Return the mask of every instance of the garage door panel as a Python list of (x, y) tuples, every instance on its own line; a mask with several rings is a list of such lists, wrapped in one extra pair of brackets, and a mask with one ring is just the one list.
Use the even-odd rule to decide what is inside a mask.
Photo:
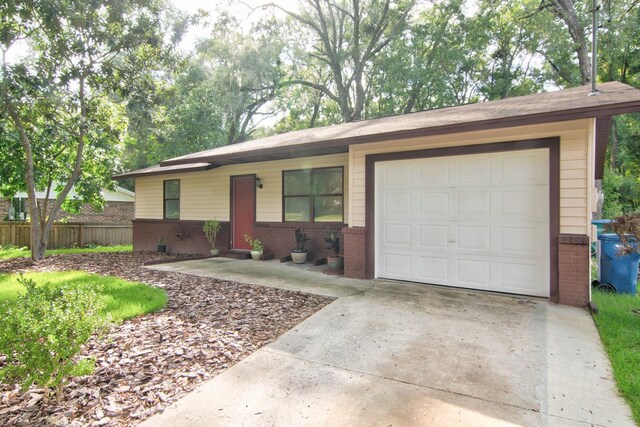
[(449, 163), (435, 160), (421, 163), (418, 167), (419, 181), (420, 186), (431, 186), (431, 187), (449, 183), (450, 181)]
[(548, 184), (549, 174), (546, 159), (546, 153), (541, 152), (530, 155), (532, 156), (510, 155), (504, 156), (499, 159), (499, 172), (498, 177), (501, 182), (507, 183), (507, 185), (519, 185), (522, 183), (531, 183)]
[(505, 220), (532, 221), (547, 221), (549, 213), (545, 207), (548, 207), (548, 191), (546, 186), (537, 186), (533, 187), (529, 187), (517, 187), (509, 189), (500, 189), (499, 197), (500, 203), (498, 212), (501, 219)]
[(385, 224), (383, 230), (383, 241), (386, 246), (393, 246), (397, 248), (411, 249), (412, 244), (411, 239), (412, 234), (411, 229), (411, 225), (407, 224)]
[(418, 232), (418, 250), (447, 249), (448, 245), (449, 226), (446, 224), (431, 224), (433, 225), (417, 224)]
[(499, 227), (499, 238), (497, 250), (502, 253), (512, 255), (519, 255), (539, 258), (544, 257), (545, 253), (543, 246), (547, 239), (546, 235), (543, 230), (533, 227)]
[(475, 185), (489, 184), (492, 180), (492, 174), (491, 157), (483, 157), (471, 156), (466, 158), (460, 157), (456, 159), (451, 163), (457, 163), (457, 177), (459, 183), (469, 183)]
[(418, 276), (421, 282), (436, 284), (445, 284), (450, 281), (449, 270), (450, 272), (449, 263), (449, 258), (436, 255), (423, 255), (421, 256), (417, 256), (418, 270)]
[(411, 266), (411, 254), (395, 253), (386, 253), (383, 257), (383, 261), (382, 272), (390, 278), (403, 279), (410, 279), (412, 271)]
[[(549, 210), (548, 149), (515, 152), (393, 161), (376, 163), (375, 230), (375, 273), (377, 277), (541, 296), (549, 296)], [(403, 172), (403, 179), (385, 180), (389, 175)]]
[(457, 226), (455, 232), (456, 237), (455, 240), (455, 248), (458, 250), (469, 251), (467, 250), (478, 251), (491, 251), (491, 227), (487, 226)]
[(383, 202), (383, 214), (387, 217), (409, 217), (412, 212), (412, 194), (408, 193), (394, 193), (392, 194), (385, 194)]
[(448, 192), (420, 192), (418, 196), (419, 198), (419, 209), (418, 214), (420, 218), (427, 219), (445, 219), (449, 217), (450, 211), (450, 196)]
[(491, 191), (478, 190), (473, 192), (463, 191), (457, 192), (456, 197), (456, 215), (461, 218), (468, 217), (475, 217), (478, 215), (482, 215), (487, 216), (491, 215)]
[(497, 281), (499, 289), (505, 292), (524, 294), (539, 296), (547, 296), (548, 292), (544, 284), (546, 283), (545, 274), (548, 276), (548, 269), (540, 270), (539, 265), (533, 262), (524, 263), (506, 262), (497, 262), (498, 274)]
[(491, 261), (487, 259), (469, 258), (458, 258), (455, 263), (455, 273), (459, 284), (465, 287), (470, 287), (474, 288), (487, 289), (491, 287)]
[(413, 181), (412, 174), (412, 168), (404, 166), (400, 164), (395, 165), (389, 165), (384, 175), (383, 181), (386, 186), (391, 187), (400, 187), (400, 188), (411, 185)]

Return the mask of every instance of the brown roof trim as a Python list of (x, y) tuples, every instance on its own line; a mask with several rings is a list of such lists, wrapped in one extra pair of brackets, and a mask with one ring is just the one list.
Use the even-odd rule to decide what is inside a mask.
[(219, 166), (201, 162), (199, 162), (192, 165), (174, 165), (166, 167), (158, 165), (130, 172), (112, 176), (112, 180), (122, 180), (132, 178), (161, 175), (182, 173), (200, 171), (204, 171), (216, 168)]
[(601, 117), (596, 118), (595, 140), (595, 164), (594, 179), (603, 179), (606, 153), (609, 137), (611, 122), (611, 116)]
[[(630, 112), (640, 111), (640, 90), (619, 82), (608, 82), (600, 85), (600, 95), (588, 97), (590, 87), (584, 86), (557, 91), (464, 105), (324, 127), (299, 130), (236, 144), (224, 146), (163, 161), (160, 165), (115, 176), (116, 179), (200, 170), (227, 165), (346, 153), (351, 145), (411, 138), (496, 129), (594, 118), (598, 120)], [(600, 137), (598, 159), (602, 159), (604, 138)]]
[(163, 161), (162, 166), (189, 164), (195, 161), (204, 162), (214, 162), (219, 166), (237, 163), (248, 163), (267, 160), (271, 160), (329, 154), (340, 152), (347, 152), (349, 145), (418, 137), (494, 129), (582, 119), (588, 118), (609, 117), (621, 114), (640, 111), (640, 100), (625, 103), (601, 106), (596, 106), (508, 117), (470, 122), (464, 122), (440, 126), (412, 129), (393, 132), (381, 133), (288, 145), (280, 147), (256, 148), (252, 150), (226, 154), (213, 155), (194, 158), (180, 158)]

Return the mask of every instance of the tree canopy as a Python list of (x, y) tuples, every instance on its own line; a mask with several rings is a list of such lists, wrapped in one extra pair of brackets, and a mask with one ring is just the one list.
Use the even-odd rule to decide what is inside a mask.
[[(179, 13), (162, 0), (121, 0), (113, 3), (96, 0), (0, 0), (0, 48), (2, 52), (0, 126), (0, 191), (5, 194), (27, 189), (30, 194), (57, 185), (60, 196), (52, 208), (61, 209), (72, 186), (84, 201), (101, 204), (97, 189), (108, 186), (113, 172), (149, 166), (164, 159), (274, 133), (496, 99), (585, 84), (594, 78), (598, 81), (617, 80), (640, 88), (640, 3), (634, 0), (599, 0), (598, 76), (590, 76), (591, 0), (450, 0), (426, 2), (415, 0), (307, 0), (267, 3), (247, 12), (250, 22), (237, 12), (238, 4), (208, 16), (194, 17)], [(639, 209), (640, 200), (640, 116), (630, 114), (614, 120), (604, 184), (607, 193), (606, 216)], [(208, 21), (208, 33), (179, 54), (174, 48), (191, 23)], [(31, 204), (31, 219), (43, 232), (51, 222), (50, 207)], [(26, 45), (29, 55), (12, 60), (12, 50)]]
[[(166, 56), (166, 24), (163, 20), (166, 4), (158, 0), (127, 0), (105, 3), (98, 0), (71, 0), (23, 1), (3, 0), (1, 4), (0, 49), (2, 56), (0, 87), (2, 102), (0, 121), (0, 156), (4, 166), (0, 170), (3, 195), (10, 195), (18, 190), (26, 190), (29, 196), (29, 209), (33, 258), (37, 260), (44, 256), (49, 231), (57, 213), (65, 202), (70, 209), (78, 203), (66, 199), (73, 187), (82, 201), (101, 205), (100, 188), (113, 186), (110, 177), (120, 160), (127, 128), (127, 119), (123, 105), (115, 98), (131, 93), (138, 78)], [(49, 200), (36, 201), (36, 190), (56, 190), (57, 196), (50, 205)], [(28, 54), (12, 61), (8, 58), (19, 43), (28, 46)]]

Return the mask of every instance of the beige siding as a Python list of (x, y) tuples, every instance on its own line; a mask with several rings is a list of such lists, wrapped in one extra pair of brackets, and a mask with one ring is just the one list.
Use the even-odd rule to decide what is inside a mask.
[(163, 181), (169, 179), (181, 179), (180, 219), (189, 220), (204, 220), (214, 218), (228, 222), (230, 213), (230, 176), (256, 174), (261, 178), (264, 188), (256, 190), (256, 220), (262, 222), (278, 222), (282, 220), (282, 170), (337, 166), (345, 166), (344, 179), (345, 220), (348, 216), (347, 208), (349, 175), (347, 166), (348, 154), (342, 154), (226, 166), (207, 171), (164, 175), (140, 178), (136, 178), (136, 218), (161, 219), (163, 214), (162, 201)]
[(593, 136), (594, 121), (585, 119), (558, 123), (524, 126), (493, 130), (469, 132), (447, 135), (423, 137), (366, 144), (355, 145), (350, 148), (349, 162), (350, 172), (349, 188), (352, 196), (349, 202), (349, 212), (348, 223), (353, 226), (364, 226), (366, 209), (365, 200), (365, 156), (369, 154), (416, 150), (420, 149), (458, 146), (559, 136), (561, 140), (560, 151), (560, 233), (590, 234), (590, 219), (593, 178), (589, 172), (593, 166)]
[(135, 180), (135, 187), (136, 197), (134, 218), (146, 218), (161, 219), (163, 214), (163, 194), (162, 183), (165, 178), (159, 177), (150, 177), (146, 178), (139, 178)]

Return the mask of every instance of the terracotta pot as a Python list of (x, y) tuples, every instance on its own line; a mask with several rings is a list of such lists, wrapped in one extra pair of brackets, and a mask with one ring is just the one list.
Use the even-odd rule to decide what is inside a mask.
[(261, 260), (263, 253), (263, 251), (251, 251), (251, 255), (253, 260)]
[(212, 248), (211, 250), (210, 248), (210, 255), (216, 257), (214, 256), (219, 256), (220, 250), (216, 248)]
[(327, 262), (330, 268), (338, 272), (343, 272), (344, 270), (344, 257), (340, 256), (334, 257), (336, 256), (329, 256), (331, 257), (327, 257)]
[(305, 263), (307, 259), (308, 253), (307, 251), (301, 252), (296, 252), (292, 251), (291, 254), (292, 261), (296, 264), (301, 264)]

